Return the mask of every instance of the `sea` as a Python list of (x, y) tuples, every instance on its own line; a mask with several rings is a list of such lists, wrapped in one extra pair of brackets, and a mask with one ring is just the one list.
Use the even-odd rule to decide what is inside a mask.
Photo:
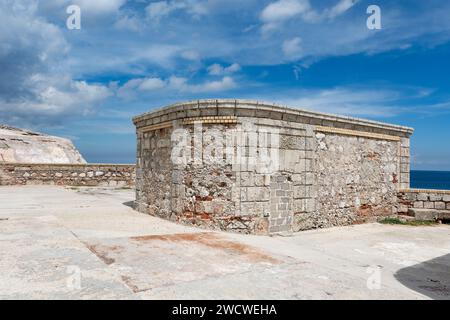
[(411, 170), (410, 185), (411, 188), (428, 189), (450, 190), (450, 171), (431, 171)]

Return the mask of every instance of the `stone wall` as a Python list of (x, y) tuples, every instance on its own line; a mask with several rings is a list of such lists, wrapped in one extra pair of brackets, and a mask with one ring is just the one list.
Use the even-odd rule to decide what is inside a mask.
[(341, 135), (330, 133), (317, 132), (314, 162), (315, 172), (316, 207), (314, 212), (301, 215), (301, 222), (296, 226), (300, 230), (319, 227), (326, 227), (372, 221), (376, 217), (395, 213), (399, 168), (398, 141), (381, 140), (363, 137)]
[(0, 185), (34, 185), (38, 184), (43, 185), (84, 186), (133, 187), (135, 180), (135, 165), (95, 164), (22, 164), (12, 163), (10, 164), (0, 164)]
[(398, 194), (398, 213), (407, 214), (410, 208), (417, 209), (425, 209), (446, 210), (450, 210), (450, 190), (436, 190), (414, 189), (408, 189), (404, 190), (400, 190)]
[(199, 225), (208, 228), (249, 233), (269, 234), (296, 231), (371, 221), (382, 215), (390, 215), (397, 212), (397, 190), (409, 187), (409, 138), (413, 129), (370, 121), (322, 114), (255, 102), (231, 100), (204, 100), (174, 105), (133, 118), (137, 129), (137, 166), (136, 199), (139, 211), (184, 223)]

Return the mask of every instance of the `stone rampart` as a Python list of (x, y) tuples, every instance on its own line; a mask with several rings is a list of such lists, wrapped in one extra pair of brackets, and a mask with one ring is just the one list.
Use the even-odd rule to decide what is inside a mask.
[(126, 187), (130, 187), (134, 186), (135, 176), (135, 165), (99, 164), (30, 164), (10, 163), (8, 164), (0, 164), (0, 185), (34, 185), (38, 184), (47, 185), (84, 186)]
[(450, 190), (440, 190), (418, 189), (407, 189), (403, 190), (400, 190), (398, 194), (398, 214), (406, 214), (415, 216), (419, 220), (439, 220), (450, 219)]

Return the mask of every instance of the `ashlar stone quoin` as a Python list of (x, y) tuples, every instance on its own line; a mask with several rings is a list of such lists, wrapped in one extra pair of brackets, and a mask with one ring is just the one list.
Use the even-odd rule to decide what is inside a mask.
[(316, 228), (339, 226), (372, 221), (379, 217), (396, 213), (398, 190), (409, 188), (409, 138), (413, 132), (412, 128), (353, 118), (308, 111), (255, 101), (231, 100), (201, 100), (176, 104), (135, 117), (133, 121), (137, 129), (136, 203), (138, 211), (180, 222), (212, 229), (259, 234), (287, 233)]

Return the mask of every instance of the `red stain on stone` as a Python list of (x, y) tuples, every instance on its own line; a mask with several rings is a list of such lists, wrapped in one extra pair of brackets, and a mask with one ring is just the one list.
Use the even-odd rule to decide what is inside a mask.
[(126, 276), (121, 276), (122, 281), (124, 281), (124, 282), (134, 293), (138, 293), (139, 292), (144, 290), (140, 290), (136, 285), (134, 285), (130, 277)]
[(364, 156), (367, 158), (373, 160), (379, 160), (380, 158), (380, 154), (375, 152), (369, 152)]
[(110, 265), (115, 262), (115, 259), (108, 257), (108, 253), (112, 251), (117, 251), (121, 249), (121, 247), (115, 246), (106, 246), (92, 245), (85, 243), (86, 247), (107, 265)]
[(227, 252), (232, 254), (241, 256), (253, 262), (263, 262), (275, 264), (281, 263), (280, 261), (265, 253), (257, 249), (247, 245), (232, 241), (223, 239), (217, 236), (216, 234), (208, 232), (204, 232), (200, 233), (187, 233), (179, 234), (157, 235), (153, 235), (134, 237), (131, 238), (132, 240), (142, 242), (154, 241), (177, 242), (191, 242), (205, 246), (210, 248)]
[(393, 183), (398, 183), (398, 178), (396, 173), (393, 173)]
[(196, 200), (199, 201), (212, 201), (213, 199), (213, 197), (211, 196), (207, 196), (203, 197), (199, 196), (196, 196)]

